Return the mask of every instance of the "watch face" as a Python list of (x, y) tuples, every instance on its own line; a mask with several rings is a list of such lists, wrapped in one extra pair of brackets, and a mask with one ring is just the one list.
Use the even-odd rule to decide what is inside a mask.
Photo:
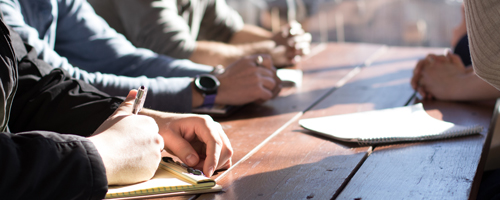
[(200, 75), (196, 77), (195, 82), (196, 87), (200, 90), (206, 94), (212, 94), (216, 92), (220, 84), (220, 83), (216, 77), (212, 75), (208, 74), (203, 74), (205, 75)]

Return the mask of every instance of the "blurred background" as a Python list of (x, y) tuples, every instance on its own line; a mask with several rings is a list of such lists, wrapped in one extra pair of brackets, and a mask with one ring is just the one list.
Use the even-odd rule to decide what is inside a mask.
[[(281, 25), (286, 24), (287, 20), (294, 17), (303, 24), (303, 27), (313, 35), (313, 42), (317, 43), (324, 42), (348, 42), (377, 43), (398, 46), (450, 47), (453, 29), (462, 21), (461, 11), (462, 0), (226, 0), (228, 4), (238, 11), (246, 23), (262, 26), (270, 30), (276, 30)], [(288, 9), (287, 3), (294, 2), (295, 9)]]

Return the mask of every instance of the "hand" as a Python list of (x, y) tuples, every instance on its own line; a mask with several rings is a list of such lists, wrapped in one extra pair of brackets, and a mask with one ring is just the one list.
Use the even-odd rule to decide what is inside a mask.
[(425, 58), (426, 59), (419, 60), (416, 66), (413, 71), (413, 75), (411, 79), (411, 84), (412, 88), (418, 92), (424, 99), (428, 98), (432, 98), (432, 96), (426, 92), (420, 84), (421, 83), (419, 83), (422, 76), (422, 71), (425, 66), (430, 65), (431, 62), (433, 62), (432, 57), (431, 58), (430, 55)]
[(133, 90), (128, 95), (126, 99), (114, 113), (94, 132), (94, 136), (89, 138), (97, 149), (103, 161), (109, 186), (110, 185), (118, 185), (129, 184), (144, 181), (149, 179), (153, 176), (157, 169), (161, 159), (161, 151), (164, 147), (163, 140), (158, 133), (158, 126), (152, 118), (145, 116), (132, 114), (132, 107), (137, 90)]
[(281, 89), (281, 80), (277, 77), (276, 70), (273, 66), (270, 56), (266, 55), (261, 55), (263, 59), (263, 62), (261, 66), (257, 66), (256, 60), (258, 56), (249, 56), (239, 60), (226, 68), (224, 73), (216, 76), (220, 80), (220, 85), (215, 101), (217, 104), (234, 105), (241, 105), (253, 102), (261, 102), (266, 101), (277, 96)]
[(213, 121), (211, 117), (206, 115), (180, 114), (168, 113), (148, 110), (146, 109), (144, 113), (155, 118), (159, 126), (160, 132), (164, 140), (166, 150), (170, 153), (178, 157), (187, 165), (198, 169), (202, 169), (205, 175), (209, 177), (213, 175), (214, 171), (218, 169), (227, 169), (233, 164), (231, 159), (233, 152), (230, 142), (219, 123)]
[(274, 64), (278, 66), (284, 66), (294, 64), (300, 60), (302, 55), (306, 55), (310, 52), (311, 34), (304, 31), (301, 26), (299, 22), (292, 22), (283, 27), (281, 32), (275, 34), (271, 39), (276, 43), (276, 47), (270, 53), (273, 59)]
[(426, 59), (426, 61), (420, 62), (417, 66), (412, 79), (412, 85), (415, 89), (418, 83), (418, 91), (425, 99), (436, 98), (442, 100), (458, 100), (461, 92), (466, 76), (473, 72), (473, 71), (466, 69), (458, 55), (454, 55), (448, 52), (446, 56), (429, 55)]

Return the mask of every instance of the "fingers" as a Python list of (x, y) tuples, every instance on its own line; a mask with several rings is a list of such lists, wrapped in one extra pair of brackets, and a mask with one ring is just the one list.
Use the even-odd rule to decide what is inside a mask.
[(423, 85), (417, 88), (418, 93), (422, 96), (423, 99), (425, 99), (427, 95), (427, 92), (425, 90)]
[(207, 146), (206, 153), (206, 157), (204, 162), (203, 171), (208, 177), (212, 176), (214, 172), (217, 168), (219, 163), (220, 155), (221, 155), (222, 147), (221, 141), (213, 140), (216, 138), (209, 138), (209, 141), (205, 141)]
[(218, 122), (212, 122), (209, 131), (211, 131), (211, 137), (207, 138), (203, 138), (207, 146), (206, 153), (206, 157), (203, 168), (204, 173), (208, 175), (208, 176), (212, 176), (214, 171), (218, 169), (229, 168), (231, 165), (231, 158), (233, 151), (229, 141), (222, 128)]
[(418, 83), (421, 77), (421, 73), (422, 69), (427, 63), (428, 62), (427, 59), (421, 59), (423, 60), (419, 60), (416, 66), (413, 71), (413, 76), (411, 80), (411, 85), (414, 90), (417, 90), (419, 84)]
[(119, 115), (128, 115), (132, 114), (133, 106), (135, 98), (137, 94), (137, 90), (134, 89), (129, 92), (124, 102), (121, 103), (121, 104), (116, 110), (114, 114), (114, 115), (118, 116)]
[(274, 72), (275, 74), (276, 70), (276, 69), (273, 64), (271, 56), (267, 54), (263, 54), (259, 55), (254, 55), (247, 58), (254, 61), (254, 65), (258, 67), (262, 67), (270, 70)]
[(261, 68), (262, 69), (258, 69), (260, 76), (260, 80), (258, 80), (263, 87), (270, 91), (271, 91), (275, 88), (276, 84), (277, 84), (275, 79), (274, 78), (274, 74), (273, 74), (268, 70)]
[(281, 90), (281, 79), (277, 76), (276, 69), (273, 65), (271, 56), (269, 55), (259, 55), (258, 57), (254, 57), (258, 60), (260, 56), (262, 58), (262, 62), (257, 66), (263, 66), (259, 68), (258, 67), (257, 72), (260, 76), (259, 84), (262, 86), (259, 99), (265, 101), (270, 99), (278, 95)]
[(310, 33), (305, 33), (300, 35), (296, 35), (288, 39), (288, 45), (286, 49), (286, 56), (288, 60), (289, 63), (293, 64), (300, 61), (301, 57), (301, 56), (306, 55), (310, 53), (310, 44), (312, 37)]
[(189, 166), (194, 166), (198, 163), (200, 159), (198, 154), (193, 147), (188, 141), (190, 138), (187, 139), (182, 137), (181, 134), (169, 134), (170, 135), (169, 137), (164, 139), (164, 146), (168, 148), (169, 151), (175, 155), (180, 159)]
[(203, 164), (203, 171), (205, 175), (209, 176), (213, 175), (214, 171), (228, 165), (227, 163), (232, 155), (232, 148), (228, 139), (219, 123), (215, 122), (209, 117), (205, 117), (200, 124), (197, 129), (195, 129), (198, 139), (202, 141), (206, 145), (205, 158)]
[(165, 147), (168, 147), (169, 152), (177, 156), (185, 163), (189, 166), (194, 168), (201, 169), (206, 176), (212, 176), (215, 170), (226, 168), (231, 166), (231, 158), (233, 151), (230, 142), (219, 123), (213, 121), (211, 117), (204, 115), (191, 115), (179, 114), (181, 117), (169, 122), (168, 131), (161, 134), (165, 137)]

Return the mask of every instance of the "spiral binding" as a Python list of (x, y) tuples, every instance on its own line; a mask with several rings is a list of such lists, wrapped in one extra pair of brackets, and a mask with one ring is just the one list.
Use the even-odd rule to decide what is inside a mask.
[(458, 130), (448, 130), (442, 133), (434, 135), (427, 135), (416, 137), (392, 137), (374, 138), (358, 139), (358, 145), (362, 146), (378, 144), (383, 144), (397, 142), (416, 142), (429, 140), (446, 139), (457, 137), (465, 136), (475, 134), (482, 133), (483, 127), (479, 125), (472, 126), (468, 126), (464, 129)]

